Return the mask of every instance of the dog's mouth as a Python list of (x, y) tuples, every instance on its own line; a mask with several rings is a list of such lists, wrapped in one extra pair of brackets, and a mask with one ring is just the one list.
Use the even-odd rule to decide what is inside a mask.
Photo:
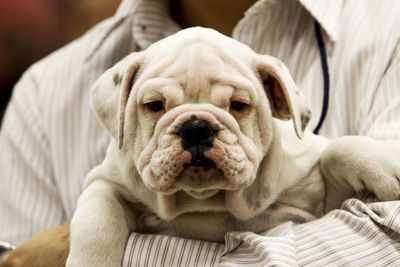
[(194, 167), (193, 172), (197, 173), (200, 169), (207, 172), (209, 169), (213, 168), (217, 167), (216, 166), (215, 162), (204, 156), (204, 153), (203, 155), (195, 157), (192, 156), (191, 161), (190, 163), (185, 163), (184, 166), (185, 168), (193, 166)]
[(200, 164), (185, 164), (183, 169), (181, 173), (177, 177), (175, 181), (175, 186), (180, 189), (186, 192), (190, 195), (198, 199), (203, 199), (212, 196), (217, 193), (221, 189), (223, 189), (226, 182), (226, 178), (221, 170), (217, 168), (215, 163), (209, 159), (206, 158), (202, 159), (204, 162)]
[(165, 194), (172, 194), (181, 190), (185, 191), (193, 197), (202, 199), (208, 196), (211, 196), (219, 190), (235, 190), (247, 185), (251, 181), (253, 169), (251, 168), (252, 164), (247, 158), (241, 147), (237, 145), (230, 145), (216, 139), (213, 147), (203, 153), (195, 154), (183, 149), (176, 140), (163, 149), (156, 150), (152, 155), (149, 167), (143, 177), (146, 183), (152, 190)]
[(196, 199), (203, 200), (201, 199), (206, 199), (212, 197), (217, 194), (220, 190), (216, 189), (211, 189), (202, 191), (194, 190), (185, 190), (184, 192), (190, 196)]

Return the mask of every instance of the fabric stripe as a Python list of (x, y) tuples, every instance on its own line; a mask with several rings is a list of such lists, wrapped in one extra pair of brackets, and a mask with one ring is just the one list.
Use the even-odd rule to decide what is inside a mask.
[[(128, 249), (126, 252), (123, 264), (125, 266), (209, 266), (218, 266), (218, 259), (223, 249), (223, 244), (209, 242), (196, 240), (190, 240), (168, 236), (146, 235), (135, 233), (130, 236), (127, 245)], [(190, 247), (186, 245), (190, 243)]]

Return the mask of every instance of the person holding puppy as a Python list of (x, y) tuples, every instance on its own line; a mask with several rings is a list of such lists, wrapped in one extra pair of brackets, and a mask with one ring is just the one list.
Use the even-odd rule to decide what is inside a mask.
[[(347, 135), (365, 135), (378, 139), (400, 139), (398, 112), (400, 108), (399, 42), (398, 15), (399, 5), (395, 0), (378, 3), (371, 1), (332, 1), (322, 4), (317, 1), (241, 1), (234, 4), (229, 1), (198, 1), (124, 0), (115, 16), (98, 25), (78, 40), (31, 67), (17, 84), (3, 123), (0, 138), (0, 157), (2, 169), (0, 195), (0, 239), (18, 244), (38, 231), (63, 223), (71, 218), (82, 189), (82, 182), (88, 171), (102, 161), (110, 137), (97, 121), (88, 104), (88, 91), (94, 81), (105, 71), (129, 53), (145, 49), (151, 44), (184, 28), (195, 26), (211, 27), (246, 44), (258, 53), (275, 56), (287, 65), (297, 85), (310, 103), (314, 114), (310, 124), (320, 134), (332, 138)], [(398, 202), (365, 204), (353, 199), (345, 203), (343, 210), (335, 211), (323, 218), (307, 224), (280, 228), (266, 238), (244, 233), (229, 236), (225, 245), (193, 240), (171, 239), (159, 236), (150, 238), (133, 233), (127, 243), (124, 264), (143, 259), (145, 263), (151, 239), (157, 245), (160, 262), (179, 260), (211, 265), (221, 263), (254, 262), (261, 264), (276, 259), (280, 264), (326, 265), (332, 262), (381, 265), (400, 263), (399, 248), (396, 239), (400, 223)], [(36, 240), (60, 241), (57, 247), (31, 244), (44, 254), (65, 255), (68, 224), (36, 235)], [(37, 257), (29, 258), (22, 244), (18, 258), (32, 263)], [(245, 250), (246, 245), (263, 252), (257, 259)], [(148, 249), (138, 255), (138, 243)]]

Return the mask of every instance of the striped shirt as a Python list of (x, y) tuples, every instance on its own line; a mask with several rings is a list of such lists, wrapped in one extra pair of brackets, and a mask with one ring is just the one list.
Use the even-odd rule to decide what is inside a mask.
[[(92, 83), (107, 69), (131, 52), (144, 49), (154, 42), (179, 30), (179, 26), (170, 18), (166, 0), (123, 0), (115, 16), (99, 24), (83, 36), (35, 64), (26, 72), (16, 86), (4, 118), (0, 135), (0, 240), (18, 243), (42, 229), (59, 224), (71, 218), (82, 190), (82, 182), (88, 171), (102, 161), (110, 138), (95, 117), (88, 104), (88, 91)], [(246, 44), (259, 53), (273, 55), (286, 63), (300, 89), (309, 101), (315, 113), (310, 125), (315, 128), (321, 112), (324, 82), (319, 51), (314, 31), (314, 20), (320, 24), (326, 49), (330, 75), (330, 98), (328, 114), (319, 134), (332, 138), (347, 135), (366, 135), (380, 139), (400, 139), (400, 46), (400, 0), (332, 0), (328, 1), (308, 0), (260, 0), (252, 6), (234, 28), (232, 37)], [(166, 236), (132, 233), (128, 241), (124, 261), (124, 266), (330, 266), (371, 266), (400, 265), (400, 202), (381, 202), (366, 204), (356, 198), (345, 201), (342, 209), (333, 211), (322, 218), (309, 223), (298, 225), (286, 223), (265, 233), (232, 232), (226, 234), (226, 242), (222, 244)]]

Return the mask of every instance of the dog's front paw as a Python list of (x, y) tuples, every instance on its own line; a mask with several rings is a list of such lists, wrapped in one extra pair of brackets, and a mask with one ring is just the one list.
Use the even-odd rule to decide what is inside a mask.
[(368, 191), (374, 193), (377, 198), (384, 201), (399, 199), (400, 193), (400, 142), (396, 141), (381, 141), (359, 136), (349, 136), (340, 138), (331, 142), (323, 154), (321, 160), (321, 169), (326, 179), (327, 184), (326, 201), (326, 210), (330, 210), (339, 206), (343, 200), (349, 197), (355, 192), (361, 195)]

